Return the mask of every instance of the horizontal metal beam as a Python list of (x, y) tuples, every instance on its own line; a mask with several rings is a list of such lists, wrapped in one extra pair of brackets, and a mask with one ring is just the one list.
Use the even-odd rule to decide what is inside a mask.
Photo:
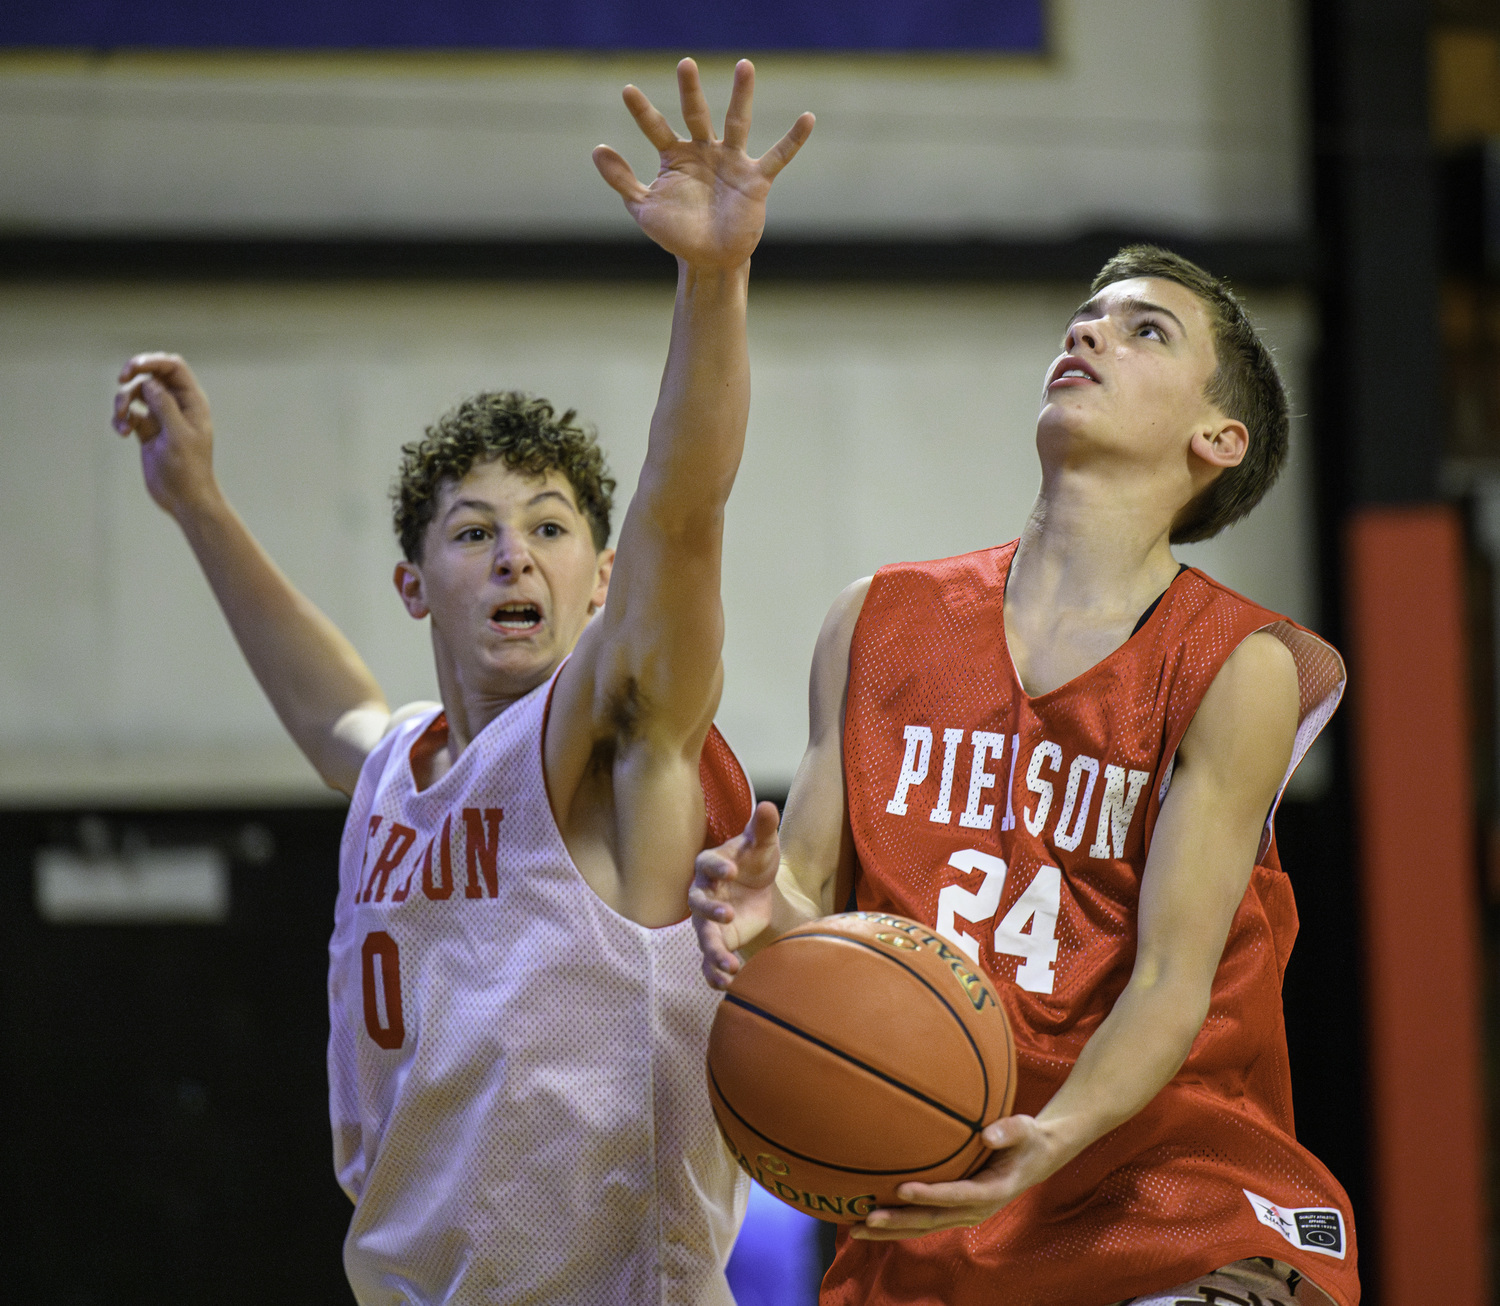
[[(465, 238), (100, 235), (0, 235), (0, 280), (310, 280), (314, 281), (413, 280), (648, 281), (672, 278), (673, 260), (644, 238), (535, 240)], [(1102, 231), (1056, 239), (783, 239), (763, 241), (754, 258), (756, 281), (960, 283), (1086, 282), (1121, 245), (1144, 240), (1167, 245), (1234, 283), (1270, 286), (1309, 284), (1316, 272), (1312, 241), (1293, 238), (1249, 239), (1182, 238), (1151, 231)]]

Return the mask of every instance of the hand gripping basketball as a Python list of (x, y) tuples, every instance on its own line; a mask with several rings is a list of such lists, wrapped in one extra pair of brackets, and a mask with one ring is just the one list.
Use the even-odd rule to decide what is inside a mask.
[(745, 964), (718, 1009), (708, 1042), (708, 1091), (717, 1122), (740, 1167), (775, 1196), (823, 1220), (856, 1225), (855, 1233), (901, 1237), (902, 1222), (915, 1218), (896, 1203), (931, 1201), (944, 1209), (916, 1211), (927, 1229), (977, 1221), (999, 1206), (978, 1213), (971, 1198), (982, 1188), (984, 1201), (993, 1195), (980, 1181), (994, 1163), (992, 1147), (1024, 1127), (1006, 1120), (1016, 1088), (1016, 1055), (1007, 1017), (993, 985), (967, 955), (917, 921), (884, 912), (856, 912), (822, 918), (782, 934)]
[(770, 923), (774, 899), (776, 877), (780, 866), (779, 815), (773, 803), (760, 802), (744, 832), (723, 844), (699, 854), (695, 862), (695, 876), (689, 891), (689, 905), (703, 959), (703, 974), (711, 986), (725, 990), (743, 963), (734, 953), (761, 934)]
[(1034, 1116), (1014, 1114), (991, 1124), (980, 1134), (985, 1147), (993, 1149), (985, 1165), (969, 1178), (939, 1183), (905, 1182), (896, 1189), (895, 1199), (904, 1205), (885, 1206), (871, 1212), (863, 1225), (852, 1230), (852, 1237), (870, 1240), (896, 1240), (915, 1237), (937, 1230), (972, 1227), (989, 1218), (1027, 1189), (1049, 1177), (1069, 1159)]

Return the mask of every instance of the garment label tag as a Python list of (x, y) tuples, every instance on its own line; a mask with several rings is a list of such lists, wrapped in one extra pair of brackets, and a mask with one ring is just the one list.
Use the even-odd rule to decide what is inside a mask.
[(1294, 1246), (1343, 1260), (1345, 1255), (1345, 1239), (1343, 1217), (1339, 1210), (1327, 1208), (1305, 1208), (1297, 1209), (1282, 1207), (1248, 1190), (1243, 1190), (1259, 1221), (1282, 1235), (1285, 1240)]

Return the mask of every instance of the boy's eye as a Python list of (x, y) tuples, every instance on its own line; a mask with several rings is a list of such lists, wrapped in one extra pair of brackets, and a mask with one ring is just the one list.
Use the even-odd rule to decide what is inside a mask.
[(472, 526), (461, 529), (455, 538), (462, 542), (476, 542), (485, 539), (487, 534), (484, 528), (477, 526)]
[(546, 538), (557, 538), (563, 533), (562, 528), (558, 523), (548, 522), (538, 528), (539, 534)]
[(1157, 322), (1147, 322), (1142, 324), (1138, 330), (1138, 334), (1143, 335), (1148, 335), (1153, 338), (1158, 339), (1165, 339), (1165, 334), (1163, 329)]

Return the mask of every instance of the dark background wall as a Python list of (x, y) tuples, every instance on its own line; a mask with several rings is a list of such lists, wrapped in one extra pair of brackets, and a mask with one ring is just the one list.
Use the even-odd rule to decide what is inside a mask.
[[(0, 1121), (0, 1188), (5, 1194), (6, 1300), (17, 1303), (329, 1303), (349, 1299), (339, 1254), (351, 1207), (333, 1179), (327, 1114), (325, 977), (342, 811), (328, 808), (0, 813)], [(42, 847), (116, 849), (122, 841), (155, 848), (214, 847), (230, 866), (230, 910), (223, 925), (47, 924), (36, 911), (34, 855)]]

